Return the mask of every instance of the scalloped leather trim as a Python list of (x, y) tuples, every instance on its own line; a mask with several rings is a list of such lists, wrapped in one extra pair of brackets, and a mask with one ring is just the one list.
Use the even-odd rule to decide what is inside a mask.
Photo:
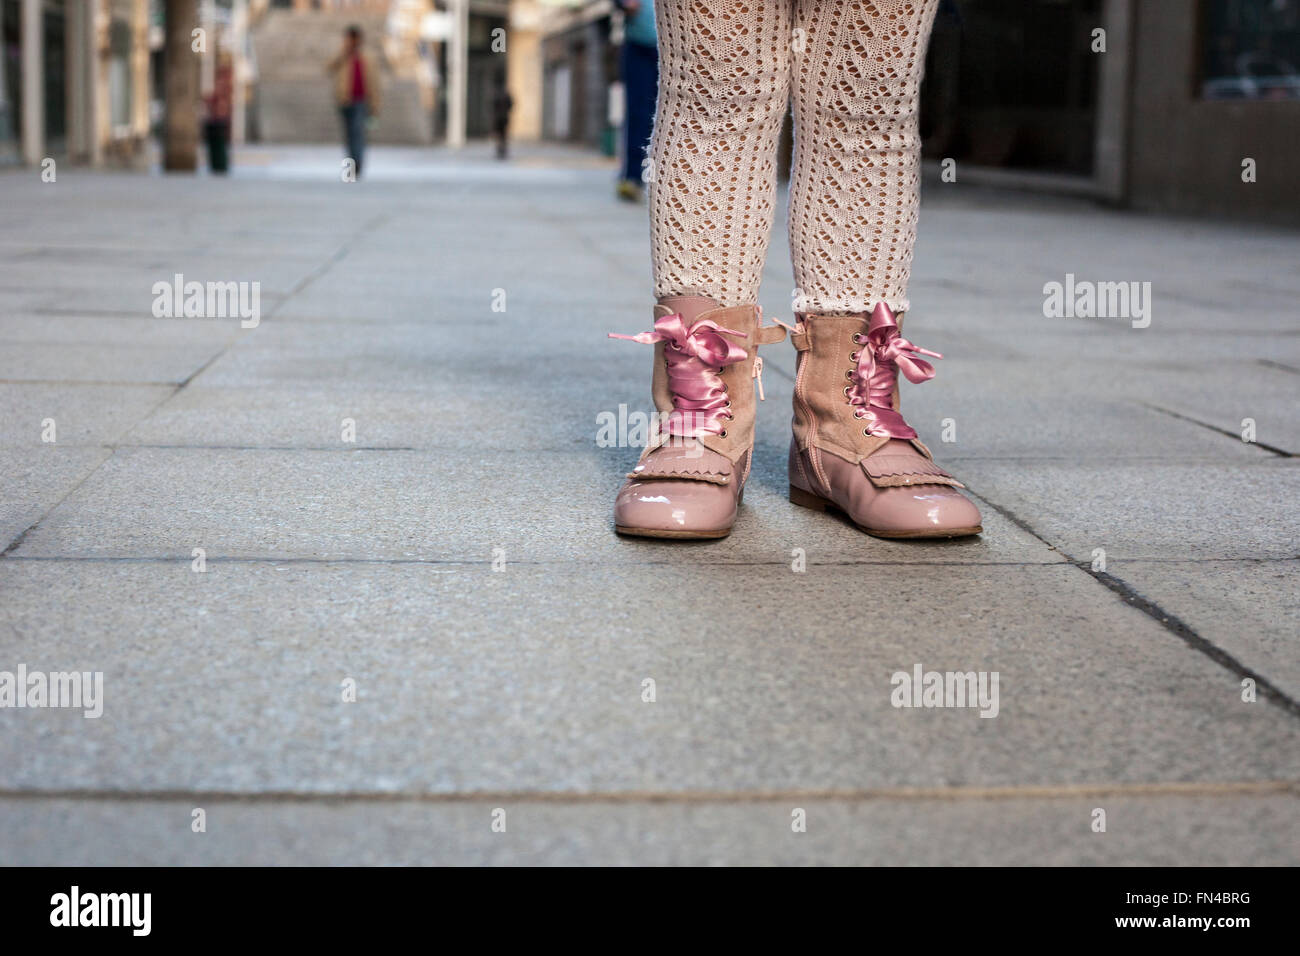
[(873, 484), (879, 488), (928, 484), (945, 485), (960, 488), (966, 487), (933, 462), (919, 456), (903, 455), (874, 455), (861, 461), (861, 466)]
[(716, 484), (722, 486), (729, 485), (732, 477), (728, 474), (721, 474), (714, 472), (687, 472), (683, 471), (645, 472), (632, 471), (627, 473), (625, 477), (637, 480), (689, 480)]

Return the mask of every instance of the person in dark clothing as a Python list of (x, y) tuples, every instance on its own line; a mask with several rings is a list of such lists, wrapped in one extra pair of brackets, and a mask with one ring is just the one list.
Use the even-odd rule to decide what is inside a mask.
[(508, 148), (508, 131), (510, 114), (513, 107), (513, 99), (508, 90), (504, 79), (499, 76), (492, 102), (492, 121), (494, 133), (496, 140), (496, 152), (497, 158), (503, 160), (507, 158)]
[(651, 136), (658, 91), (658, 63), (657, 34), (653, 0), (614, 0), (625, 18), (621, 65), (626, 102), (622, 167), (617, 188), (617, 196), (628, 201), (639, 201), (645, 170), (646, 148)]

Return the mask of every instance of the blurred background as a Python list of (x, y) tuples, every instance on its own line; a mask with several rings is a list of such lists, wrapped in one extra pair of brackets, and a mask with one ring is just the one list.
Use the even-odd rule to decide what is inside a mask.
[[(505, 81), (513, 101), (511, 139), (568, 143), (612, 156), (620, 148), (622, 16), (610, 0), (0, 0), (5, 65), (0, 75), (0, 164), (38, 164), (47, 157), (79, 164), (193, 170), (204, 164), (205, 139), (227, 137), (236, 157), (244, 144), (334, 143), (339, 125), (322, 72), (347, 24), (360, 24), (382, 75), (386, 106), (370, 136), (373, 144), (452, 145), (491, 135), (493, 91)], [(1300, 0), (960, 0), (945, 4), (934, 29), (923, 110), (928, 158), (960, 161), (965, 179), (1098, 198), (1136, 209), (1215, 214), (1288, 222), (1300, 221), (1300, 191), (1285, 170), (1300, 138)], [(1228, 174), (1249, 159), (1268, 172), (1246, 191)], [(200, 29), (206, 55), (190, 56)], [(1091, 49), (1076, 41), (1091, 32)]]

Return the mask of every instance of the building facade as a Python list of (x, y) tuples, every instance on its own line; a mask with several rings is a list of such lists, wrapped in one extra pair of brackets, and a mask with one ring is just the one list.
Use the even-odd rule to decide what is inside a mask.
[[(934, 25), (922, 99), (922, 129), (927, 166), (936, 174), (947, 159), (956, 164), (962, 180), (1080, 195), (1131, 208), (1300, 223), (1300, 195), (1293, 174), (1300, 149), (1300, 0), (944, 0)], [(617, 48), (620, 20), (609, 0), (549, 0), (540, 5), (541, 58), (532, 68), (541, 100), (538, 134), (547, 139), (602, 147), (618, 110)]]
[[(1130, 85), (1125, 202), (1139, 209), (1180, 211), (1300, 224), (1300, 0), (1203, 0), (1199, 4), (1178, 0), (1140, 0), (1133, 11), (1134, 54)], [(1200, 8), (1189, 17), (1187, 7)]]
[(1300, 192), (1291, 179), (1300, 145), (1300, 0), (1077, 0), (1007, 4), (983, 0), (958, 0), (944, 5), (934, 28), (921, 111), (926, 155), (932, 164), (955, 159), (965, 179), (1092, 196), (1130, 208), (1300, 223)]
[(150, 65), (151, 24), (149, 0), (0, 0), (0, 32), (4, 45), (4, 61), (0, 76), (0, 161), (38, 165), (48, 158), (90, 163), (113, 162), (138, 163), (145, 154), (150, 127), (151, 76)]
[(621, 94), (618, 66), (619, 22), (613, 4), (605, 0), (587, 3), (552, 6), (545, 22), (539, 87), (542, 97), (542, 134), (546, 139), (585, 145), (609, 152), (612, 144), (612, 117), (620, 114), (617, 99)]
[[(943, 0), (933, 33), (921, 110), (925, 156), (932, 169), (953, 160), (964, 182), (989, 182), (1089, 196), (1126, 207), (1300, 223), (1300, 195), (1293, 172), (1300, 147), (1300, 0)], [(611, 151), (620, 111), (618, 59), (622, 22), (610, 0), (199, 0), (199, 22), (210, 35), (197, 92), (210, 93), (216, 75), (234, 75), (232, 139), (334, 140), (336, 120), (319, 69), (346, 21), (363, 20), (379, 41), (391, 86), (379, 141), (459, 143), (488, 133), (496, 86), (505, 81), (514, 102), (510, 131), (516, 139), (547, 139)], [(143, 163), (161, 111), (164, 0), (0, 0), (0, 163), (38, 165), (48, 158), (90, 163)], [(283, 18), (283, 42), (266, 44), (260, 61), (253, 37), (274, 27)]]

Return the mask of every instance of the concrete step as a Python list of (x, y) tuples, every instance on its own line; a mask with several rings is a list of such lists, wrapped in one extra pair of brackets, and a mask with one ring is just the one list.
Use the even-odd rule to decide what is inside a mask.
[[(268, 143), (327, 143), (339, 141), (342, 134), (339, 115), (330, 86), (318, 79), (308, 80), (284, 79), (260, 88), (258, 104), (261, 140)], [(432, 143), (432, 112), (421, 105), (421, 92), (412, 81), (393, 78), (386, 81), (381, 112), (369, 134), (369, 141), (378, 144), (417, 145)]]
[(370, 12), (299, 12), (278, 10), (270, 12), (253, 30), (253, 44), (258, 66), (256, 107), (261, 140), (270, 143), (323, 143), (339, 141), (341, 130), (331, 80), (326, 71), (329, 61), (339, 52), (345, 27), (354, 23), (362, 28), (366, 51), (378, 72), (383, 93), (381, 113), (370, 135), (371, 142), (394, 144), (424, 144), (432, 142), (432, 95), (427, 83), (421, 81), (419, 70), (426, 68), (416, 53), (414, 39), (397, 41), (396, 58), (385, 54), (386, 16)]

